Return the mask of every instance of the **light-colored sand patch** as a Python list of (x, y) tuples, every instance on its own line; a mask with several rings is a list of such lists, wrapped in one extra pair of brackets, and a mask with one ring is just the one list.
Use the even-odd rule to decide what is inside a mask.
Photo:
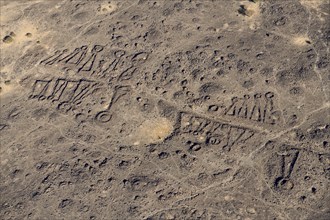
[(240, 7), (238, 10), (239, 13), (244, 16), (244, 17), (249, 24), (248, 25), (251, 30), (255, 30), (259, 28), (260, 24), (259, 20), (260, 18), (261, 13), (260, 10), (260, 5), (263, 3), (260, 1), (251, 2), (249, 1), (244, 1), (240, 2)]
[(257, 19), (260, 15), (260, 11), (259, 6), (260, 8), (260, 2), (256, 3), (250, 3), (246, 4), (247, 11), (247, 15), (250, 20), (255, 19)]
[(115, 11), (115, 9), (116, 11), (118, 7), (116, 3), (112, 2), (105, 2), (107, 3), (102, 3), (97, 9), (100, 13), (105, 14), (111, 13)]
[[(36, 39), (38, 36), (38, 30), (36, 26), (31, 22), (24, 20), (22, 20), (10, 30), (10, 36), (12, 37), (14, 45), (15, 44), (19, 44), (28, 41), (36, 40)], [(3, 40), (4, 38), (9, 35), (7, 35), (2, 37)]]
[(10, 74), (12, 70), (12, 68), (11, 67), (7, 65), (8, 66), (0, 67), (0, 96), (1, 98), (9, 94), (11, 94), (17, 91), (18, 89), (16, 88), (20, 87), (20, 86), (17, 80)]
[(41, 45), (47, 48), (47, 41), (48, 41), (47, 37), (52, 32), (48, 31), (40, 31), (37, 25), (30, 21), (26, 20), (22, 20), (17, 22), (13, 25), (3, 28), (1, 35), (0, 46), (3, 53), (13, 53), (22, 54), (32, 46), (34, 46), (37, 44)]
[(326, 3), (328, 1), (326, 0), (300, 0), (300, 3), (304, 6), (309, 8), (318, 9), (321, 5)]
[(17, 9), (15, 10), (10, 11), (10, 10), (3, 8), (1, 8), (0, 19), (0, 24), (3, 25), (4, 25), (9, 22), (17, 20), (23, 15), (23, 13), (22, 11)]
[(0, 97), (3, 97), (7, 95), (17, 91), (18, 85), (19, 87), (18, 83), (12, 80), (7, 80), (0, 82)]
[(169, 120), (165, 118), (159, 117), (160, 118), (151, 119), (144, 121), (130, 137), (134, 145), (138, 145), (155, 143), (160, 142), (162, 141), (172, 133), (173, 129), (173, 124)]
[(10, 93), (14, 90), (15, 86), (14, 86), (11, 84), (8, 85), (0, 83), (0, 97), (4, 96)]
[(310, 39), (306, 36), (296, 36), (292, 38), (292, 43), (297, 46), (303, 46), (307, 45), (311, 43)]

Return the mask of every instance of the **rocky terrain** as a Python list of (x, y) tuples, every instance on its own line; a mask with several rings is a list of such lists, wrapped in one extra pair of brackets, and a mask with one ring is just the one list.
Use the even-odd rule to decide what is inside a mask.
[(0, 87), (1, 109), (0, 134), (0, 219), (117, 219), (121, 220), (192, 219), (222, 220), (229, 219), (260, 220), (299, 219), (330, 219), (330, 79), (329, 50), (330, 32), (329, 19), (330, 3), (326, 0), (128, 0), (119, 1), (97, 0), (57, 0), (1, 0), (0, 27)]

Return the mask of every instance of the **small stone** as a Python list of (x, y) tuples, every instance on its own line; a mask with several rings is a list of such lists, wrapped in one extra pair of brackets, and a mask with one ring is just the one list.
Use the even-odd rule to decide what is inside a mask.
[(256, 210), (252, 207), (247, 207), (246, 210), (247, 213), (251, 214), (255, 214), (256, 212)]
[(241, 5), (239, 9), (238, 8), (238, 13), (243, 15), (246, 16), (251, 17), (255, 12), (253, 10), (247, 9), (248, 8), (244, 5)]

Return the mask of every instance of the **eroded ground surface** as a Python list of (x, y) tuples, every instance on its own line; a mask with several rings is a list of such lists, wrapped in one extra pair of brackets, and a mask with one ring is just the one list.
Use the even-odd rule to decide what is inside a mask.
[(44, 1), (40, 0), (20, 1), (1, 0), (1, 57), (0, 61), (1, 111), (0, 132), (1, 136), (0, 219), (258, 219), (330, 219), (330, 194), (329, 190), (330, 170), (330, 140), (329, 2), (325, 0), (266, 0), (234, 1), (224, 0), (206, 1), (182, 0), (160, 1), (142, 0), (120, 1)]

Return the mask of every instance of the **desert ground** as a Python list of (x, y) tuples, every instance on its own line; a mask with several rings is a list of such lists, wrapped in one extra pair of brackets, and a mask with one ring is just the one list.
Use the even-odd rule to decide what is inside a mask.
[(64, 219), (99, 220), (174, 220), (178, 219), (223, 220), (239, 219), (244, 220), (330, 220), (330, 74), (329, 53), (330, 31), (330, 5), (329, 0), (116, 0), (0, 0), (0, 50), (0, 111), (0, 219), (27, 219), (50, 220)]

